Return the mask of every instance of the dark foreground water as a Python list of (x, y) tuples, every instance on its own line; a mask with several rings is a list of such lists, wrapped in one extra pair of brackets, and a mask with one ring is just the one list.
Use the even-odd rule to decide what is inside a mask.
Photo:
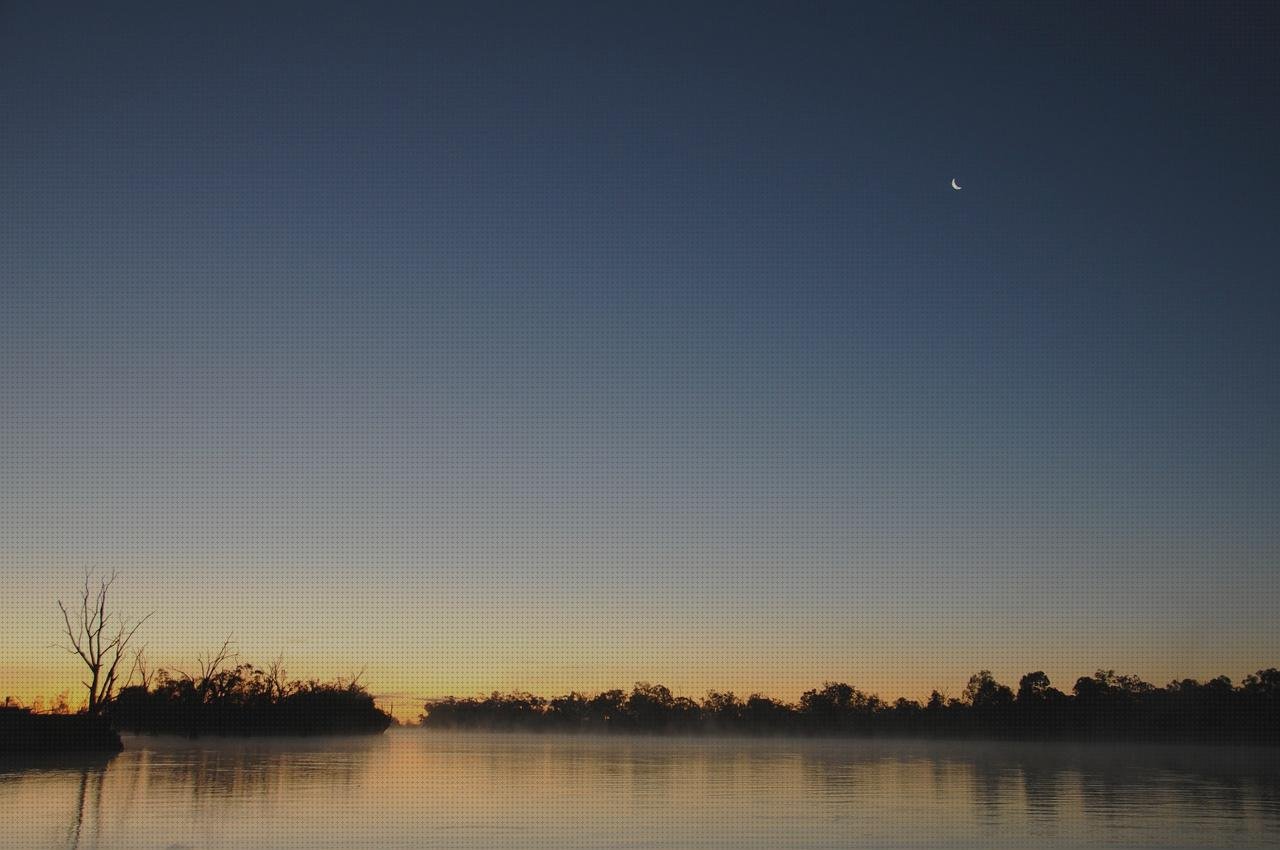
[(7, 847), (162, 848), (194, 847), (701, 848), (1020, 847), (1280, 847), (1280, 751), (1197, 747), (659, 738), (456, 733), (394, 730), (385, 736), (357, 739), (222, 741), (126, 738), (126, 752), (99, 763), (0, 764), (0, 844)]

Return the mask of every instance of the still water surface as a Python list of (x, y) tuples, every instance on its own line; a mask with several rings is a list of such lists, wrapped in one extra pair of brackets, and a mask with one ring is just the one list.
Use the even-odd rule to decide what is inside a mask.
[(690, 739), (427, 732), (407, 729), (361, 739), (220, 741), (126, 738), (126, 752), (97, 764), (0, 765), (0, 845), (23, 847), (142, 848), (267, 847), (634, 848), (1088, 847), (1280, 847), (1280, 754), (1273, 750), (901, 741)]

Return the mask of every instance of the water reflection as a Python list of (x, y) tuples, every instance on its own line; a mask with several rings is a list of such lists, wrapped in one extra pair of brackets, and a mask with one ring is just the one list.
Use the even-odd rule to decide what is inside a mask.
[(73, 848), (78, 848), (84, 828), (87, 808), (91, 805), (95, 819), (100, 819), (102, 795), (103, 778), (105, 774), (105, 767), (93, 768), (81, 768), (77, 802), (68, 845)]
[(240, 800), (255, 799), (271, 800), (297, 787), (341, 787), (353, 785), (361, 768), (367, 750), (354, 750), (340, 743), (331, 751), (322, 744), (300, 745), (232, 742), (214, 744), (197, 748), (147, 748), (139, 751), (136, 763), (124, 758), (134, 774), (145, 776), (148, 782), (174, 789), (181, 788), (195, 805), (226, 806)]
[(375, 738), (268, 741), (192, 741), (136, 738), (113, 760), (87, 764), (0, 765), (0, 843), (15, 847), (123, 847), (356, 846), (491, 847), (542, 845), (562, 847), (1059, 847), (1262, 847), (1280, 844), (1280, 773), (1274, 751), (1213, 748), (991, 744), (899, 741), (692, 739), (427, 732), (400, 730)]
[[(49, 846), (81, 848), (86, 829), (92, 831), (94, 820), (101, 816), (104, 776), (115, 754), (95, 755), (67, 755), (7, 754), (0, 757), (0, 833), (0, 844), (21, 846), (27, 842), (13, 840), (22, 834), (9, 827), (14, 819), (39, 817), (50, 838)], [(32, 808), (22, 803), (37, 797), (41, 807)]]

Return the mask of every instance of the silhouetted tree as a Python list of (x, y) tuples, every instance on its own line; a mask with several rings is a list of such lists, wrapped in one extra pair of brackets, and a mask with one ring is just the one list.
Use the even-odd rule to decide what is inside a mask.
[(582, 694), (575, 691), (569, 694), (551, 699), (548, 704), (548, 714), (558, 726), (565, 728), (577, 728), (587, 725), (590, 719), (590, 700)]
[(1092, 699), (1107, 699), (1131, 701), (1136, 698), (1153, 691), (1155, 687), (1136, 676), (1117, 674), (1115, 670), (1105, 670), (1098, 669), (1092, 677), (1082, 677), (1076, 681), (1075, 692), (1077, 696)]
[(796, 714), (794, 707), (755, 692), (748, 697), (742, 711), (743, 726), (749, 731), (759, 733), (763, 732), (789, 729), (793, 725)]
[(724, 692), (710, 691), (703, 700), (702, 709), (704, 716), (715, 726), (719, 728), (731, 729), (740, 724), (745, 708), (744, 703), (732, 692)]
[(1020, 680), (1016, 699), (1020, 703), (1047, 699), (1051, 690), (1051, 683), (1049, 678), (1042, 670), (1023, 675)]
[(963, 698), (966, 703), (976, 709), (991, 709), (1004, 707), (1014, 702), (1014, 694), (1010, 688), (996, 681), (989, 670), (983, 670), (970, 677), (963, 694)]
[(589, 701), (590, 716), (595, 725), (603, 726), (612, 724), (624, 718), (625, 714), (624, 707), (626, 700), (626, 694), (621, 690), (615, 689), (599, 693)]
[(1269, 668), (1247, 676), (1242, 683), (1242, 690), (1251, 695), (1272, 698), (1280, 697), (1280, 669), (1274, 668)]
[(272, 699), (277, 701), (281, 700), (289, 694), (291, 690), (283, 660), (283, 655), (276, 657), (268, 666), (264, 672), (264, 679), (268, 694)]
[(109, 609), (110, 591), (116, 579), (116, 573), (99, 578), (95, 584), (91, 575), (86, 574), (78, 606), (73, 605), (71, 612), (61, 599), (56, 602), (64, 618), (64, 633), (68, 642), (63, 648), (71, 654), (78, 656), (87, 668), (89, 675), (88, 681), (81, 681), (87, 692), (86, 711), (92, 715), (100, 714), (112, 698), (116, 685), (120, 662), (124, 658), (137, 631), (149, 619), (150, 613), (137, 621), (128, 620), (118, 613)]
[(666, 728), (671, 718), (674, 699), (670, 690), (664, 686), (642, 682), (636, 683), (626, 703), (626, 710), (631, 722), (636, 728), (649, 730)]
[(224, 674), (223, 666), (236, 657), (236, 653), (231, 647), (231, 638), (227, 637), (220, 647), (205, 655), (197, 656), (197, 674), (182, 673), (197, 695), (200, 702), (208, 701), (211, 696), (216, 699), (219, 691), (228, 688), (230, 684)]

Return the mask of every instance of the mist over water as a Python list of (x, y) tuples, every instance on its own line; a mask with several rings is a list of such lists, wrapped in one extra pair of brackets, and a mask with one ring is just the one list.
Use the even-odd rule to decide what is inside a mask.
[(1280, 844), (1280, 766), (1273, 750), (1238, 748), (864, 740), (696, 738), (435, 732), (405, 729), (374, 738), (307, 740), (198, 740), (127, 737), (125, 753), (93, 764), (0, 765), (0, 835), (7, 846), (108, 848), (241, 847), (577, 847), (583, 848), (1072, 847), (1268, 847)]

